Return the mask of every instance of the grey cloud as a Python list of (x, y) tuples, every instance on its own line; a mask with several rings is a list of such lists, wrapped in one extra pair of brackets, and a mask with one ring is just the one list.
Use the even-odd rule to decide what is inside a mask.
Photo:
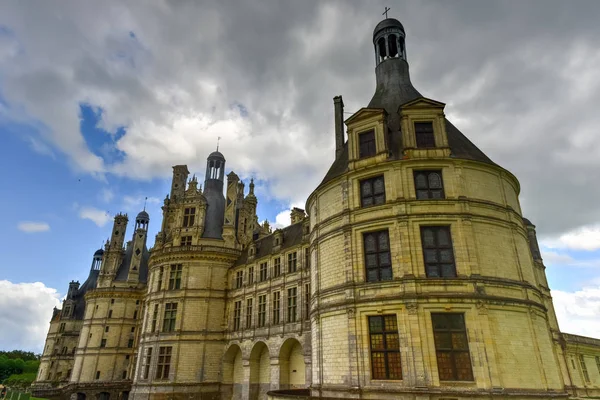
[[(320, 181), (333, 159), (332, 97), (341, 93), (349, 113), (367, 104), (374, 90), (374, 58), (370, 36), (385, 2), (348, 1), (304, 2), (290, 1), (224, 1), (106, 2), (101, 6), (92, 2), (62, 2), (62, 6), (24, 1), (0, 5), (0, 20), (13, 31), (23, 52), (0, 52), (1, 91), (8, 101), (18, 105), (49, 128), (49, 140), (82, 171), (110, 172), (139, 179), (170, 175), (170, 165), (188, 162), (195, 171), (202, 171), (204, 159), (220, 135), (229, 167), (244, 175), (269, 180), (270, 196), (292, 203), (301, 202)], [(407, 48), (413, 83), (425, 95), (447, 103), (447, 114), (461, 130), (496, 162), (514, 173), (521, 181), (524, 212), (537, 224), (541, 235), (553, 235), (587, 224), (600, 223), (599, 186), (595, 184), (600, 137), (595, 134), (600, 119), (594, 107), (600, 100), (600, 78), (596, 61), (600, 61), (600, 30), (596, 21), (600, 8), (598, 1), (562, 2), (558, 1), (490, 2), (460, 1), (395, 2), (390, 15), (402, 20), (407, 32)], [(102, 127), (110, 131), (125, 125), (129, 131), (115, 145), (126, 154), (122, 164), (107, 164), (90, 152), (79, 132), (78, 105), (82, 101), (104, 108)], [(236, 102), (245, 106), (249, 115), (242, 117), (231, 109)]]

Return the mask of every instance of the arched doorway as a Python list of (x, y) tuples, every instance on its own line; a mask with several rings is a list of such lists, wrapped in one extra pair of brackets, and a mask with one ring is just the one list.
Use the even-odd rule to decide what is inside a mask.
[(223, 398), (235, 400), (242, 399), (242, 395), (243, 379), (244, 375), (243, 371), (242, 354), (240, 347), (234, 344), (227, 350), (223, 358)]
[(254, 400), (266, 398), (266, 394), (270, 389), (270, 384), (271, 380), (270, 373), (270, 361), (269, 350), (267, 346), (264, 342), (257, 342), (252, 349), (250, 356), (250, 366), (249, 399)]
[(279, 356), (280, 374), (280, 389), (285, 389), (302, 388), (306, 387), (305, 370), (305, 365), (303, 351), (302, 347), (298, 340), (291, 338), (285, 341), (281, 347)]

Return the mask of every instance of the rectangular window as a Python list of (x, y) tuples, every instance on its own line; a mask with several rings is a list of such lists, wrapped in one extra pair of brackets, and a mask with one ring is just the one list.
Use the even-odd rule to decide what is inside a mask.
[(192, 236), (191, 236), (187, 235), (189, 236), (182, 236), (181, 241), (181, 246), (191, 246), (192, 244)]
[(287, 294), (288, 294), (287, 301), (288, 306), (287, 309), (287, 322), (296, 322), (297, 318), (297, 288), (293, 287), (295, 288), (289, 288)]
[(293, 253), (288, 254), (288, 273), (292, 273), (297, 271), (297, 253), (295, 252), (291, 252)]
[(442, 174), (440, 170), (426, 170), (424, 171), (414, 171), (414, 182), (416, 193), (416, 199), (441, 199), (445, 198), (443, 186)]
[(182, 265), (171, 265), (170, 267), (169, 286), (169, 290), (176, 290), (181, 288), (181, 287)]
[(266, 280), (267, 278), (267, 263), (261, 263), (259, 269), (259, 279), (261, 282)]
[(305, 314), (305, 319), (310, 319), (310, 284), (305, 284), (305, 302), (304, 306)]
[(164, 316), (163, 323), (163, 327), (162, 332), (171, 332), (175, 330), (176, 317), (177, 311), (177, 303), (166, 303), (165, 306)]
[(427, 277), (457, 277), (450, 229), (450, 226), (421, 226), (421, 232), (422, 244), (426, 274)]
[(599, 373), (600, 375), (600, 356), (595, 356), (596, 365)]
[(590, 382), (590, 378), (589, 375), (585, 361), (585, 359), (583, 355), (579, 355), (579, 361), (581, 368), (585, 381), (585, 382), (589, 383)]
[(158, 311), (159, 305), (157, 304), (154, 305), (153, 315), (151, 332), (155, 332), (157, 327)]
[(264, 327), (266, 323), (266, 295), (262, 295), (258, 296), (258, 319), (257, 323), (259, 327)]
[(275, 325), (280, 323), (280, 309), (281, 305), (280, 292), (278, 291), (273, 293), (273, 313), (272, 324)]
[(128, 340), (128, 344), (127, 347), (129, 348), (133, 348), (134, 341), (135, 340), (131, 338), (131, 339)]
[(440, 381), (473, 381), (473, 376), (469, 350), (467, 334), (464, 319), (464, 314), (448, 313), (431, 313), (439, 376)]
[(398, 380), (402, 379), (402, 373), (398, 330), (396, 316), (394, 315), (384, 315), (380, 316), (372, 316), (368, 317), (371, 357), (372, 379), (387, 379)]
[(253, 300), (254, 299), (250, 298), (248, 300), (247, 298), (246, 313), (246, 329), (250, 329), (252, 326), (252, 314)]
[(376, 154), (375, 135), (374, 129), (369, 131), (365, 132), (359, 134), (359, 158), (362, 158), (374, 156)]
[(416, 140), (417, 148), (431, 148), (435, 147), (435, 143), (433, 127), (433, 122), (415, 122), (414, 124)]
[(109, 332), (109, 326), (106, 326), (105, 328), (105, 332)]
[(235, 288), (241, 288), (243, 285), (243, 270), (241, 271), (237, 271), (236, 274)]
[(100, 347), (102, 348), (106, 347), (107, 339), (103, 338), (104, 339), (101, 339)]
[(304, 251), (305, 256), (304, 267), (306, 268), (310, 268), (310, 250), (309, 248), (305, 248)]
[(158, 358), (156, 375), (156, 379), (168, 379), (169, 377), (171, 358), (172, 350), (172, 346), (165, 346), (163, 347), (159, 347), (159, 354)]
[(254, 267), (249, 267), (248, 272), (248, 284), (251, 285), (254, 283)]
[(137, 308), (135, 311), (134, 309), (133, 318), (133, 319), (137, 319), (138, 312)]
[(361, 206), (364, 207), (383, 204), (385, 203), (385, 191), (384, 176), (379, 176), (377, 177), (371, 178), (360, 181), (360, 186)]
[(366, 274), (366, 278), (367, 282), (372, 282), (388, 280), (392, 280), (392, 275), (391, 258), (389, 242), (389, 234), (387, 230), (382, 231), (371, 232), (363, 234)]
[(100, 371), (96, 371), (96, 375), (95, 379), (98, 380), (100, 379)]
[(59, 333), (63, 333), (65, 330), (65, 323), (61, 323), (59, 327)]
[(114, 311), (110, 310), (108, 312), (108, 318), (112, 318), (112, 314), (113, 312)]
[(236, 301), (234, 305), (234, 311), (233, 326), (233, 330), (236, 331), (240, 329), (241, 311), (241, 301)]
[(142, 379), (148, 379), (149, 377), (149, 373), (151, 364), (152, 352), (153, 348), (147, 348), (146, 351), (146, 356), (144, 359), (144, 363)]
[(281, 275), (281, 259), (282, 258), (278, 257), (274, 259), (273, 272), (273, 277), (277, 277)]
[(126, 371), (122, 371), (122, 378), (123, 380), (126, 379), (127, 373)]
[(183, 223), (183, 227), (192, 227), (194, 224), (196, 208), (185, 208), (184, 211)]
[(158, 280), (157, 289), (157, 290), (161, 290), (162, 289), (163, 273), (163, 266), (161, 266), (159, 270)]

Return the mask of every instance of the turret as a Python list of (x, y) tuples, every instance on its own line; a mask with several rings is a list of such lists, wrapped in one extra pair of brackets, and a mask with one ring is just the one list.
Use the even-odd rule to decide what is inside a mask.
[(114, 221), (113, 228), (110, 241), (110, 248), (113, 249), (119, 249), (119, 250), (123, 248), (125, 234), (128, 222), (128, 218), (127, 214), (122, 214), (120, 213), (115, 216)]
[(225, 199), (223, 194), (225, 159), (221, 152), (215, 151), (208, 156), (207, 161), (206, 173), (204, 187), (204, 195), (207, 201), (207, 206), (205, 226), (203, 237), (208, 238), (222, 238), (225, 208)]
[(187, 179), (189, 173), (188, 169), (186, 165), (177, 165), (173, 167), (173, 176), (171, 189), (170, 196), (171, 199), (175, 200), (183, 197), (185, 191)]
[(91, 270), (100, 270), (101, 265), (104, 253), (104, 249), (99, 249), (94, 253), (93, 258), (92, 264), (91, 266)]
[(80, 283), (77, 281), (72, 281), (69, 283), (69, 287), (66, 299), (69, 300), (73, 298), (77, 292), (80, 286)]
[(138, 214), (135, 221), (135, 228), (132, 241), (130, 242), (133, 247), (130, 265), (129, 266), (128, 281), (135, 281), (139, 280), (140, 266), (141, 265), (147, 238), (147, 232), (149, 224), (149, 214), (144, 210)]

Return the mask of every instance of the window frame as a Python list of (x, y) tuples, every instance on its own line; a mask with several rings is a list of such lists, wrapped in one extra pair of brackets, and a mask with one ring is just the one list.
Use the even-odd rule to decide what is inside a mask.
[(297, 287), (288, 288), (287, 295), (287, 323), (293, 323), (297, 322)]
[[(415, 196), (417, 200), (438, 200), (445, 199), (445, 195), (443, 175), (441, 169), (433, 169), (429, 170), (413, 170), (413, 181), (415, 192)], [(432, 188), (430, 182), (430, 175), (434, 174), (439, 175), (440, 183), (441, 184), (440, 188)], [(417, 177), (420, 175), (425, 175), (426, 183), (426, 187), (420, 189), (417, 184)], [(420, 197), (419, 192), (426, 194), (426, 197)], [(441, 197), (435, 197), (435, 193), (439, 193)]]
[[(440, 381), (474, 382), (473, 365), (471, 360), (471, 356), (465, 318), (465, 313), (432, 312), (431, 315), (432, 330), (434, 338), (434, 343), (436, 354), (436, 361), (438, 369), (438, 377)], [(459, 379), (457, 365), (456, 354), (467, 354), (469, 377), (466, 379)], [(450, 364), (453, 379), (443, 378), (440, 363), (440, 353), (449, 354)], [(463, 341), (466, 346), (463, 348), (455, 348), (455, 344), (460, 342), (454, 339), (453, 334), (464, 335)], [(448, 328), (436, 328), (436, 318), (446, 318)], [(439, 338), (443, 334), (450, 335), (446, 342), (450, 344), (450, 347), (442, 347)], [(450, 321), (450, 317), (461, 317), (460, 323), (456, 324), (455, 322)], [(463, 325), (457, 328), (456, 325)]]
[(275, 291), (277, 292), (273, 292), (272, 305), (273, 303), (273, 314), (272, 323), (273, 325), (277, 325), (281, 323), (281, 291)]
[(240, 271), (236, 271), (235, 282), (235, 288), (237, 289), (242, 287), (243, 285), (244, 271), (242, 270), (238, 270)]
[[(385, 179), (383, 174), (369, 178), (361, 179), (359, 182), (359, 188), (360, 204), (361, 208), (375, 206), (385, 204), (386, 202)], [(379, 181), (380, 179), (383, 184), (383, 193), (375, 193), (375, 182)], [(370, 195), (365, 195), (363, 192), (363, 184), (369, 184), (371, 193)], [(372, 202), (369, 204), (365, 204), (367, 200)], [(380, 200), (375, 200), (379, 198)]]
[(178, 304), (176, 301), (172, 303), (165, 303), (163, 318), (162, 332), (165, 333), (174, 332), (176, 328), (176, 324)]
[(268, 266), (267, 262), (264, 262), (259, 264), (259, 282), (262, 282), (267, 280), (268, 278)]
[(293, 273), (297, 272), (297, 251), (292, 252), (288, 253), (287, 258), (288, 273)]
[(250, 285), (254, 284), (254, 266), (250, 266), (248, 269), (248, 285)]
[(192, 244), (192, 237), (191, 235), (181, 236), (180, 246), (184, 247), (191, 246)]
[(281, 275), (281, 257), (276, 257), (275, 259), (274, 257), (273, 274), (273, 278), (278, 277)]
[[(423, 149), (429, 149), (437, 147), (435, 137), (435, 131), (433, 121), (414, 121), (413, 126), (415, 134), (415, 142), (416, 148)], [(416, 127), (418, 126), (424, 126), (427, 125), (431, 127), (431, 131), (425, 131), (421, 128)]]
[(264, 294), (258, 296), (258, 311), (257, 326), (260, 327), (264, 327), (266, 324), (266, 312), (267, 296), (268, 295)]
[[(400, 350), (400, 338), (396, 313), (380, 315), (368, 316), (367, 321), (369, 336), (369, 346), (371, 370), (371, 380), (403, 380), (402, 361)], [(379, 366), (375, 362), (377, 354), (382, 354), (383, 358), (384, 376), (379, 375), (375, 368)], [(381, 342), (384, 347), (374, 347), (374, 336), (381, 335)], [(372, 321), (380, 320), (381, 331), (374, 331), (372, 328)], [(396, 348), (388, 347), (388, 342), (394, 343), (394, 341), (389, 339), (395, 335)], [(390, 359), (392, 354), (396, 354), (397, 365), (391, 365), (395, 361)], [(398, 371), (398, 375), (392, 376), (394, 370)], [(393, 325), (388, 328), (388, 322), (391, 323), (393, 319)]]
[[(393, 280), (393, 265), (391, 257), (391, 244), (389, 234), (389, 229), (382, 229), (382, 230), (366, 232), (363, 233), (363, 247), (364, 259), (365, 281), (368, 282), (379, 282)], [(375, 238), (375, 250), (371, 251), (367, 250), (367, 239), (372, 236)], [(381, 249), (381, 244), (379, 241), (379, 235), (386, 233), (387, 249)], [(389, 266), (381, 265), (381, 255), (386, 254), (386, 252), (389, 262)], [(376, 266), (372, 267), (369, 267), (369, 256), (375, 256), (376, 262)], [(370, 279), (369, 270), (377, 270), (377, 279)], [(389, 270), (389, 278), (382, 279), (382, 270)]]
[(184, 214), (182, 223), (182, 227), (186, 228), (193, 227), (195, 222), (196, 208), (197, 207), (186, 207), (188, 208), (184, 208)]
[(168, 290), (177, 290), (181, 289), (181, 281), (183, 268), (182, 264), (172, 264), (174, 265), (170, 265), (169, 275)]
[(233, 330), (236, 331), (240, 330), (241, 326), (241, 312), (242, 302), (243, 301), (239, 300), (234, 303), (233, 325)]
[(172, 355), (172, 346), (160, 346), (159, 349), (155, 378), (157, 380), (167, 380), (169, 379), (171, 359)]
[[(420, 225), (421, 243), (421, 247), (423, 255), (423, 260), (425, 268), (425, 273), (427, 278), (442, 279), (455, 278), (459, 275), (457, 274), (456, 261), (453, 246), (452, 234), (450, 225)], [(442, 247), (439, 243), (438, 231), (446, 230), (448, 237), (449, 245)], [(425, 232), (428, 230), (432, 230), (435, 243), (433, 246), (426, 247), (425, 236)], [(435, 258), (439, 261), (427, 261), (427, 250), (431, 251), (435, 251)], [(441, 255), (443, 251), (450, 251), (451, 261), (442, 261)], [(452, 269), (453, 275), (444, 275), (444, 265), (452, 265)], [(436, 267), (438, 276), (430, 275), (430, 266)]]
[(357, 133), (358, 151), (358, 158), (361, 159), (372, 157), (377, 154), (376, 135), (375, 129), (370, 129), (365, 131)]
[(253, 298), (247, 298), (246, 301), (246, 318), (245, 325), (246, 329), (251, 329), (252, 327), (252, 318), (253, 302)]

